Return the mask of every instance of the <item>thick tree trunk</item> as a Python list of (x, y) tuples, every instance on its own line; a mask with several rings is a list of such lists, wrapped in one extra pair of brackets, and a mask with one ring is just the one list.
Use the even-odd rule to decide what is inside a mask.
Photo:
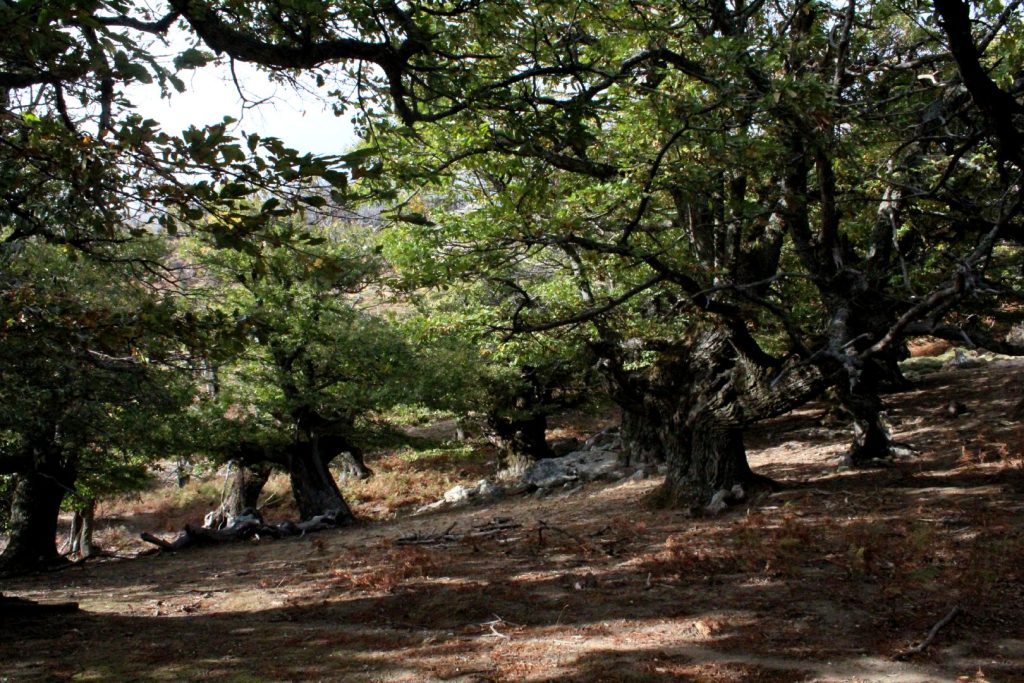
[(621, 406), (620, 436), (623, 448), (625, 464), (630, 466), (659, 465), (665, 462), (664, 436), (661, 432), (665, 425), (654, 406), (634, 405), (629, 404)]
[(538, 460), (555, 456), (546, 439), (547, 421), (546, 414), (531, 414), (513, 417), (492, 413), (488, 418), (488, 425), (493, 433), (495, 442), (499, 449), (499, 469), (504, 470), (522, 471)]
[(864, 365), (854, 383), (841, 380), (836, 387), (839, 401), (852, 420), (853, 440), (841, 463), (845, 466), (859, 467), (885, 460), (907, 449), (893, 440), (884, 415), (885, 405), (880, 395), (884, 390), (892, 390), (894, 383), (904, 379), (899, 371), (896, 352), (890, 352), (879, 358), (871, 358)]
[(231, 526), (237, 518), (248, 510), (257, 511), (259, 506), (259, 497), (271, 473), (270, 466), (263, 464), (247, 465), (237, 459), (228, 464), (229, 472), (220, 506), (206, 515), (204, 522), (204, 528), (220, 529)]
[(226, 514), (232, 517), (240, 516), (246, 509), (257, 509), (259, 505), (259, 498), (271, 472), (271, 468), (264, 464), (247, 466), (236, 462), (237, 466), (230, 481), (227, 495), (222, 505)]
[(301, 442), (294, 444), (289, 455), (289, 471), (293, 494), (299, 510), (301, 519), (308, 520), (318, 515), (333, 514), (339, 519), (353, 520), (353, 516), (338, 487), (319, 448), (318, 442), (314, 440), (307, 442)]
[(759, 420), (778, 415), (810, 399), (822, 388), (821, 375), (815, 369), (795, 363), (785, 368), (762, 367), (739, 349), (744, 348), (728, 330), (720, 329), (699, 334), (691, 343), (661, 349), (657, 363), (640, 371), (625, 371), (621, 363), (612, 362), (607, 367), (613, 395), (623, 409), (622, 437), (629, 457), (668, 464), (666, 480), (655, 500), (666, 505), (711, 508), (714, 512), (748, 496), (755, 489), (773, 485), (771, 481), (752, 472), (747, 462), (742, 430)]
[(659, 503), (673, 507), (707, 507), (717, 513), (729, 504), (742, 501), (756, 490), (775, 487), (774, 481), (752, 472), (747, 461), (742, 427), (715, 424), (714, 418), (708, 417), (699, 420), (683, 434), (682, 442), (667, 455), (669, 467), (665, 481), (656, 498)]
[(41, 568), (60, 559), (56, 541), (58, 520), (61, 505), (67, 490), (56, 477), (38, 472), (17, 474), (11, 509), (9, 541), (0, 558), (0, 573), (12, 574), (28, 572)]
[(499, 448), (499, 469), (505, 470), (520, 471), (539, 460), (554, 457), (554, 453), (546, 439), (548, 416), (555, 404), (554, 396), (555, 388), (567, 381), (554, 364), (540, 368), (525, 364), (519, 368), (519, 379), (495, 391), (486, 419), (491, 439)]

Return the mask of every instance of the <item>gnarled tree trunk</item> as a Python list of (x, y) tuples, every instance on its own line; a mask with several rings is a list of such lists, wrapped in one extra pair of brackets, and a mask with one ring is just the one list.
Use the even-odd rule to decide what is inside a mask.
[(354, 519), (351, 511), (344, 499), (328, 466), (329, 458), (325, 458), (319, 446), (318, 441), (315, 437), (309, 441), (295, 442), (289, 453), (289, 471), (293, 495), (299, 510), (301, 519), (307, 520), (319, 515), (334, 514), (337, 519)]
[(257, 509), (259, 505), (259, 497), (271, 473), (270, 465), (262, 464), (245, 465), (237, 462), (237, 466), (229, 484), (227, 495), (223, 503), (223, 507), (226, 513), (233, 517), (238, 517), (245, 509)]
[(625, 464), (630, 466), (659, 465), (665, 462), (664, 433), (665, 423), (658, 412), (658, 408), (652, 402), (638, 401), (625, 401), (619, 405), (621, 409), (620, 434)]
[(891, 432), (885, 420), (885, 404), (881, 397), (882, 391), (902, 389), (909, 385), (898, 368), (898, 355), (894, 350), (880, 356), (868, 358), (861, 366), (853, 381), (848, 377), (842, 377), (836, 386), (839, 402), (852, 421), (853, 437), (851, 445), (841, 461), (843, 465), (857, 467), (888, 459), (904, 448), (893, 441)]
[(231, 526), (234, 520), (243, 514), (248, 509), (257, 510), (259, 506), (259, 497), (271, 473), (271, 467), (264, 463), (250, 465), (238, 460), (233, 460), (228, 463), (228, 477), (220, 506), (206, 516), (203, 527), (219, 529)]
[(656, 499), (669, 506), (716, 506), (732, 498), (743, 498), (753, 490), (770, 485), (771, 481), (751, 471), (747, 462), (742, 431), (753, 422), (783, 413), (809, 399), (821, 389), (820, 374), (811, 368), (794, 364), (784, 368), (763, 367), (739, 350), (741, 346), (728, 330), (720, 329), (699, 333), (690, 344), (679, 343), (661, 351), (658, 361), (642, 371), (623, 371), (621, 364), (611, 364), (612, 397), (619, 401), (625, 396), (622, 436), (627, 451), (654, 460), (661, 459), (669, 466), (665, 482)]
[(853, 419), (853, 441), (843, 460), (843, 464), (856, 467), (866, 465), (872, 462), (889, 458), (892, 454), (893, 446), (891, 435), (884, 422), (882, 416), (884, 405), (878, 393), (869, 389), (864, 391), (852, 390), (847, 386), (840, 390), (840, 400)]
[(540, 459), (553, 457), (554, 454), (546, 440), (547, 418), (546, 413), (535, 413), (525, 412), (521, 415), (511, 415), (494, 413), (488, 414), (487, 423), (494, 436), (493, 440), (499, 449), (499, 470), (523, 471), (533, 463)]
[(559, 382), (560, 372), (551, 373), (552, 366), (541, 368), (523, 364), (519, 369), (519, 377), (495, 392), (486, 420), (492, 440), (499, 449), (499, 469), (517, 472), (523, 471), (537, 460), (554, 457), (554, 453), (546, 439), (548, 416), (553, 408), (555, 389)]

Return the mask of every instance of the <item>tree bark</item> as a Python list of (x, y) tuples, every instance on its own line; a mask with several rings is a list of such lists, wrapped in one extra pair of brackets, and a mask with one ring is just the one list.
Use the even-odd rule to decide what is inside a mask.
[(499, 469), (504, 470), (522, 471), (538, 460), (553, 457), (554, 454), (546, 440), (547, 418), (546, 413), (532, 413), (510, 416), (493, 412), (488, 416), (487, 423), (494, 435), (496, 444), (499, 448)]
[(333, 514), (338, 518), (354, 519), (350, 509), (344, 499), (328, 467), (328, 460), (324, 458), (319, 447), (318, 440), (314, 438), (310, 441), (294, 443), (289, 455), (289, 471), (293, 495), (299, 510), (301, 519), (308, 520), (318, 515)]
[(710, 506), (717, 498), (726, 502), (739, 502), (756, 490), (775, 487), (774, 482), (764, 476), (755, 474), (750, 468), (746, 457), (743, 429), (735, 426), (717, 424), (713, 417), (708, 416), (683, 433), (685, 443), (678, 445), (676, 453), (668, 458), (669, 468), (665, 482), (655, 498), (663, 505), (674, 507), (689, 505)]
[(554, 453), (546, 439), (548, 416), (553, 409), (555, 389), (566, 380), (558, 368), (558, 364), (541, 367), (522, 365), (517, 380), (495, 390), (492, 396), (493, 403), (487, 414), (487, 424), (494, 442), (499, 448), (499, 469), (523, 470), (537, 460), (554, 457)]
[(841, 378), (836, 386), (839, 402), (852, 421), (853, 440), (842, 460), (841, 465), (856, 467), (866, 466), (893, 457), (902, 447), (894, 442), (884, 416), (885, 405), (881, 397), (882, 392), (905, 388), (909, 383), (898, 369), (898, 351), (891, 350), (879, 356), (867, 359), (852, 382), (849, 376)]
[(60, 560), (56, 539), (59, 513), (67, 489), (57, 477), (37, 470), (16, 475), (11, 512), (9, 542), (0, 557), (0, 573), (13, 574), (29, 572)]
[(628, 403), (621, 406), (620, 437), (624, 452), (624, 464), (631, 466), (659, 465), (665, 462), (664, 436), (660, 432), (665, 423), (658, 414), (656, 406), (650, 405)]
[(628, 454), (650, 461), (663, 461), (669, 466), (665, 481), (655, 501), (668, 506), (706, 507), (747, 497), (753, 490), (773, 485), (770, 480), (751, 472), (746, 457), (742, 431), (750, 424), (782, 413), (812, 398), (823, 386), (821, 374), (812, 368), (793, 362), (788, 366), (773, 368), (761, 366), (739, 350), (743, 345), (734, 342), (731, 331), (720, 329), (699, 333), (690, 343), (679, 343), (661, 350), (657, 362), (641, 371), (625, 371), (621, 362), (613, 361), (605, 368), (611, 382), (613, 398), (623, 407), (622, 437)]
[(222, 506), (226, 514), (232, 517), (237, 517), (246, 509), (257, 509), (259, 505), (259, 497), (271, 473), (271, 469), (267, 464), (247, 465), (236, 463), (236, 468), (229, 484), (228, 494)]
[(890, 433), (883, 420), (884, 405), (877, 392), (871, 387), (858, 388), (851, 390), (847, 384), (840, 382), (840, 399), (844, 408), (851, 414), (853, 422), (853, 441), (841, 464), (854, 467), (864, 466), (891, 457), (894, 446)]
[(91, 498), (85, 505), (74, 512), (71, 529), (69, 536), (69, 555), (75, 559), (84, 560), (94, 555), (97, 550), (93, 541), (96, 500)]
[(259, 510), (259, 497), (271, 473), (271, 467), (265, 463), (247, 464), (239, 460), (233, 460), (228, 463), (229, 473), (221, 503), (217, 509), (207, 514), (203, 524), (205, 528), (221, 529), (232, 525), (235, 519), (242, 515), (246, 510)]

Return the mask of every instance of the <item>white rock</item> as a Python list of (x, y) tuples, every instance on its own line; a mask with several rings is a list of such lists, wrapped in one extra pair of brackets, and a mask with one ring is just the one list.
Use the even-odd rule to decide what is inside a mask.
[(530, 466), (523, 475), (523, 482), (542, 488), (550, 488), (579, 480), (586, 481), (610, 477), (620, 467), (620, 455), (617, 451), (595, 450), (593, 451), (577, 451), (561, 457), (540, 460)]
[(463, 485), (457, 485), (444, 493), (443, 499), (444, 503), (455, 504), (467, 501), (473, 494), (473, 489)]
[(587, 440), (581, 450), (585, 451), (592, 450), (621, 450), (621, 441), (618, 431), (618, 427), (609, 427), (594, 435)]

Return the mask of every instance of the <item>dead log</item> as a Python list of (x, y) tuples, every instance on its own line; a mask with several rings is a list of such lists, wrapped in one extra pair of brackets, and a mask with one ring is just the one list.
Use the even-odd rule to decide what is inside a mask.
[(221, 529), (207, 528), (203, 526), (186, 525), (174, 540), (168, 541), (145, 532), (140, 535), (141, 539), (163, 550), (174, 552), (191, 547), (212, 545), (267, 537), (276, 538), (299, 536), (318, 531), (340, 527), (349, 521), (350, 517), (342, 511), (332, 511), (298, 523), (286, 521), (276, 525), (266, 524), (258, 514), (237, 518), (231, 526)]

